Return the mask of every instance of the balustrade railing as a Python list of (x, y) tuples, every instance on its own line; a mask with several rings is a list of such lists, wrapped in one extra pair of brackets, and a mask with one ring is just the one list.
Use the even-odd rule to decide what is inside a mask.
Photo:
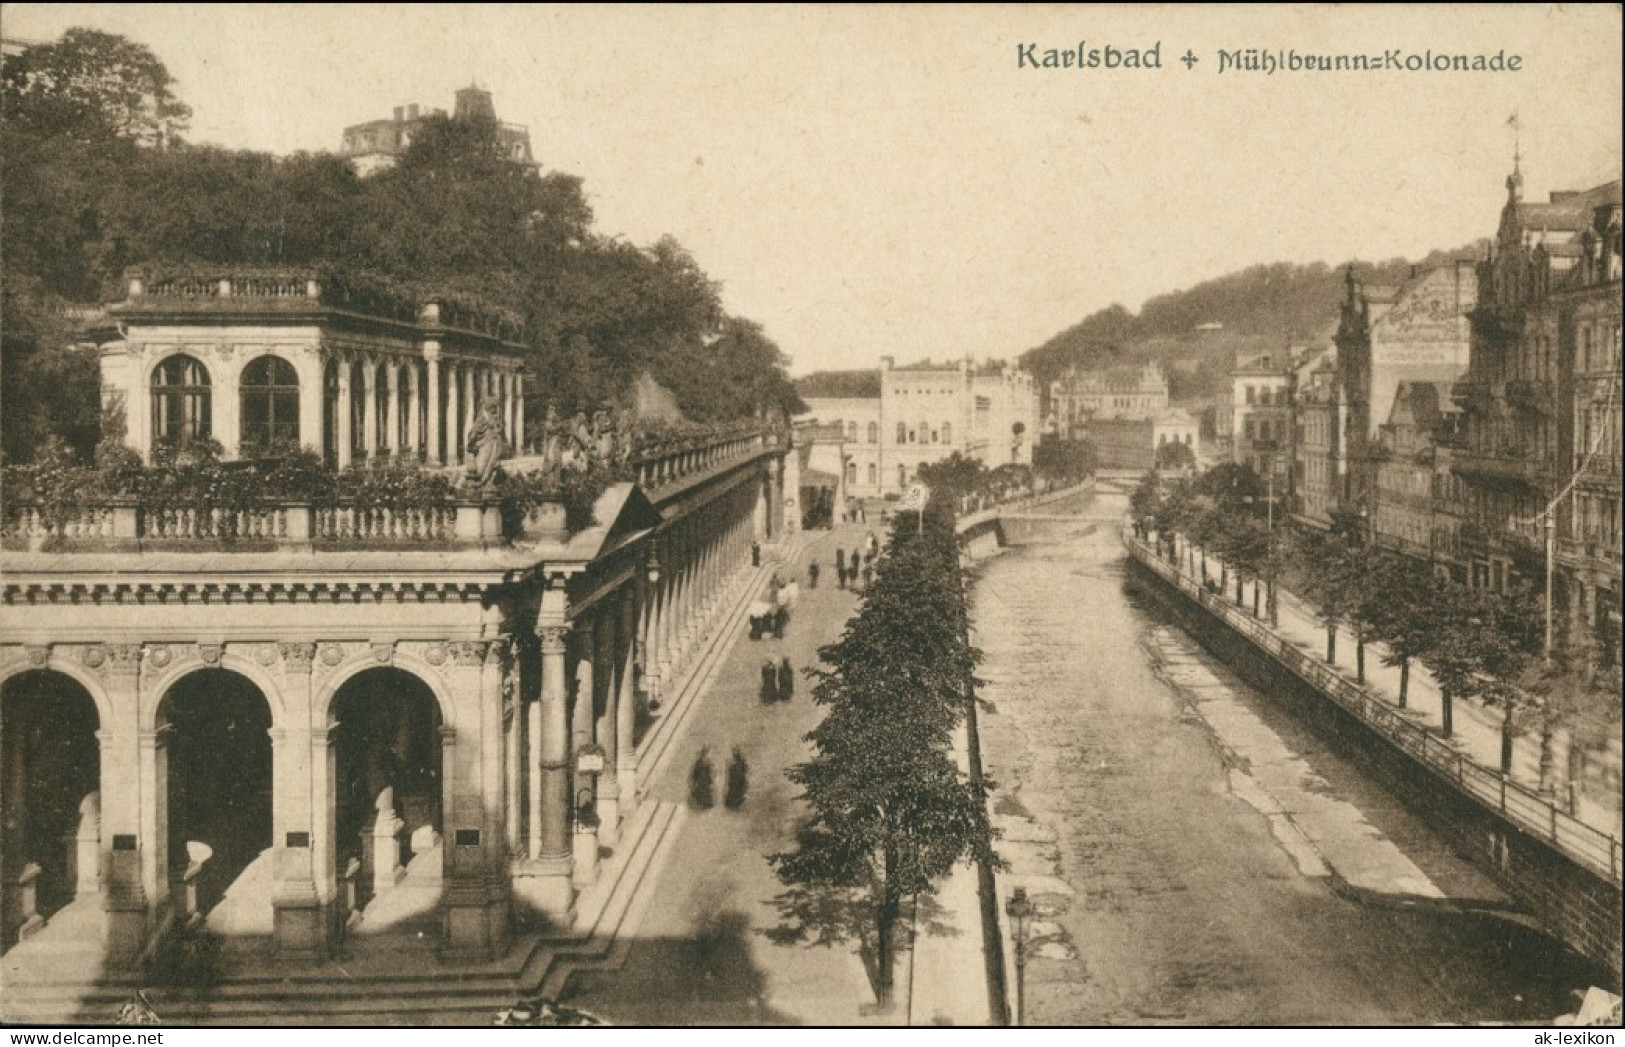
[(1219, 595), (1207, 592), (1179, 569), (1163, 560), (1151, 546), (1124, 532), (1124, 541), (1131, 555), (1295, 674), (1465, 793), (1519, 827), (1543, 839), (1566, 856), (1619, 884), (1622, 880), (1621, 840), (1565, 812), (1549, 799), (1509, 779), (1497, 770), (1479, 764), (1442, 738), (1404, 716), (1396, 708), (1320, 660), (1302, 650)]
[(759, 432), (716, 439), (698, 446), (673, 449), (635, 457), (633, 463), (637, 471), (638, 484), (646, 489), (654, 489), (759, 451), (769, 446), (770, 433)]
[(380, 507), (332, 507), (315, 511), (312, 538), (317, 540), (373, 542), (449, 542), (455, 537), (457, 510), (453, 507), (418, 509), (396, 509)]

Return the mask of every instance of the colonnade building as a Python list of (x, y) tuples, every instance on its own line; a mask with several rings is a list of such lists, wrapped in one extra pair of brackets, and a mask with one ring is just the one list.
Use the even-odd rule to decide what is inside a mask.
[(101, 362), (104, 401), (123, 407), (127, 443), (149, 461), (156, 446), (204, 437), (219, 441), (228, 457), (250, 457), (289, 447), (313, 446), (336, 468), (381, 457), (458, 465), (468, 453), (466, 434), (481, 403), (495, 400), (510, 438), (525, 431), (525, 376), (515, 328), (494, 314), (444, 301), (417, 304), (380, 291), (366, 292), (310, 275), (228, 275), (206, 278), (148, 278), (139, 272), (128, 279), (128, 298), (108, 311), (123, 335), (102, 345)]
[[(640, 811), (640, 758), (708, 638), (758, 578), (751, 547), (777, 540), (784, 525), (784, 438), (766, 430), (679, 445), (628, 462), (628, 477), (599, 495), (590, 525), (566, 531), (564, 507), (546, 502), (515, 516), (477, 486), (442, 508), (280, 504), (228, 514), (202, 512), (181, 529), (163, 512), (115, 498), (61, 512), (11, 504), (0, 532), (0, 722), (3, 937), (11, 970), (27, 968), (33, 946), (68, 925), (97, 929), (81, 946), (86, 970), (128, 968), (175, 934), (210, 933), (271, 946), (282, 960), (322, 959), (344, 934), (408, 927), (453, 960), (500, 955), (514, 931), (570, 927), (576, 899)], [(433, 305), (400, 306), (299, 279), (224, 278), (212, 282), (138, 281), (115, 313), (124, 335), (101, 349), (107, 396), (125, 403), (132, 445), (149, 456), (157, 439), (211, 433), (236, 455), (270, 435), (325, 446), (334, 465), (376, 455), (455, 463), (463, 456), (469, 404), (491, 397), (510, 433), (523, 427), (525, 384), (515, 345), (499, 330)]]

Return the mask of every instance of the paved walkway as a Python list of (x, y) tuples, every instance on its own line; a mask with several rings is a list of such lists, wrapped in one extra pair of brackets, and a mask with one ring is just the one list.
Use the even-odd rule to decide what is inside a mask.
[[(835, 531), (808, 535), (797, 560), (781, 573), (800, 582), (800, 599), (783, 640), (738, 638), (648, 792), (657, 801), (687, 803), (689, 773), (701, 748), (707, 748), (715, 771), (717, 806), (689, 812), (658, 877), (644, 887), (653, 897), (640, 921), (621, 930), (622, 940), (630, 942), (621, 969), (577, 971), (562, 996), (573, 1005), (584, 1007), (617, 1024), (660, 1025), (873, 1025), (901, 1021), (899, 1016), (873, 1014), (874, 992), (854, 940), (821, 945), (795, 940), (780, 930), (799, 925), (782, 917), (774, 901), (784, 892), (766, 857), (790, 849), (801, 812), (785, 770), (812, 755), (805, 736), (821, 718), (801, 669), (817, 661), (817, 648), (836, 639), (856, 607), (856, 595), (836, 587), (833, 566), (836, 545), (850, 552), (870, 529), (883, 538), (879, 526), (842, 525)], [(759, 700), (760, 664), (787, 656), (797, 671), (794, 699), (765, 707)], [(749, 764), (749, 791), (742, 809), (730, 812), (721, 803), (731, 751), (737, 745)], [(822, 571), (818, 589), (809, 589), (805, 566), (816, 559)]]
[[(1583, 774), (1572, 799), (1576, 818), (1617, 838), (1621, 833), (1621, 739), (1616, 730), (1603, 749), (1587, 751)], [(1500, 767), (1502, 712), (1473, 700), (1457, 700), (1453, 704), (1454, 741), (1477, 764), (1491, 768)], [(1311, 607), (1290, 591), (1280, 589), (1276, 632), (1297, 646), (1324, 658), (1327, 632)], [(1412, 662), (1406, 705), (1414, 721), (1435, 729), (1442, 728), (1442, 701), (1437, 685), (1423, 664)], [(1540, 789), (1540, 730), (1520, 730), (1514, 739), (1512, 779), (1530, 788)], [(1400, 669), (1383, 664), (1384, 648), (1379, 644), (1366, 644), (1366, 679), (1369, 692), (1397, 704)], [(1337, 665), (1353, 677), (1357, 645), (1350, 629), (1339, 628), (1336, 646)], [(1567, 758), (1568, 732), (1560, 731), (1554, 741), (1554, 762), (1560, 774)], [(1208, 576), (1217, 583), (1220, 560), (1208, 553)], [(1183, 539), (1180, 544), (1180, 569), (1190, 576)], [(1226, 600), (1234, 602), (1234, 577), (1229, 578)], [(1252, 585), (1244, 587), (1246, 607), (1251, 609)]]

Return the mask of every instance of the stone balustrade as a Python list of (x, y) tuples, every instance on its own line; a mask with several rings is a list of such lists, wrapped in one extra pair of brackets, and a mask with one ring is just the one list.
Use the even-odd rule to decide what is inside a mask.
[(777, 436), (766, 431), (718, 438), (697, 446), (655, 453), (633, 459), (639, 485), (647, 490), (653, 490), (736, 459), (754, 454), (771, 446), (777, 446)]

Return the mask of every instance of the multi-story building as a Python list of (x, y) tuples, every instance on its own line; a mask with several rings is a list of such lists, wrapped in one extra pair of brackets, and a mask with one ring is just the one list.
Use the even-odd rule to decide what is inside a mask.
[[(375, 120), (346, 127), (341, 137), (340, 155), (350, 159), (360, 175), (365, 177), (391, 167), (410, 144), (419, 127), (429, 117), (446, 117), (445, 109), (421, 110), (417, 104), (394, 108), (392, 118)], [(533, 167), (537, 166), (532, 153), (529, 129), (523, 125), (497, 121), (491, 92), (472, 85), (457, 92), (452, 119), (478, 119), (496, 122), (498, 139), (505, 155), (514, 162)]]
[(1341, 445), (1345, 457), (1343, 503), (1353, 511), (1370, 510), (1374, 499), (1375, 469), (1372, 456), (1377, 446), (1378, 432), (1402, 382), (1452, 382), (1467, 369), (1470, 342), (1467, 316), (1476, 302), (1477, 280), (1470, 264), (1463, 262), (1416, 270), (1397, 287), (1358, 284), (1350, 267), (1335, 341), (1338, 348), (1336, 380), (1340, 409)]
[(1573, 440), (1568, 462), (1573, 481), (1572, 496), (1560, 517), (1555, 559), (1571, 583), (1567, 612), (1573, 637), (1591, 636), (1601, 665), (1617, 665), (1621, 623), (1621, 212), (1620, 182), (1587, 193), (1581, 204), (1589, 208), (1591, 221), (1577, 237), (1578, 255), (1569, 279), (1552, 292), (1552, 303), (1557, 311), (1560, 349), (1573, 392), (1557, 407), (1570, 409)]
[(957, 452), (993, 467), (1008, 463), (1030, 464), (1040, 425), (1038, 396), (1031, 375), (1017, 368), (995, 364), (976, 369), (967, 360), (954, 365), (922, 364), (898, 367), (885, 356), (879, 374), (879, 396), (802, 396), (808, 408), (801, 418), (842, 425), (846, 435), (848, 495), (868, 498), (904, 490), (916, 478), (920, 465), (942, 460)]
[(1344, 459), (1340, 454), (1335, 346), (1308, 354), (1294, 366), (1292, 441), (1290, 482), (1292, 491), (1290, 511), (1299, 522), (1324, 530), (1329, 526), (1342, 501)]
[(1232, 372), (1230, 409), (1232, 460), (1250, 466), (1261, 475), (1275, 475), (1282, 491), (1289, 466), (1292, 419), (1291, 409), (1293, 371), (1289, 349), (1276, 352), (1266, 352), (1239, 362)]
[(1169, 407), (1169, 388), (1167, 379), (1160, 365), (1153, 361), (1140, 366), (1120, 366), (1094, 371), (1078, 371), (1074, 367), (1050, 384), (1050, 409), (1056, 416), (1058, 433), (1073, 437), (1092, 420), (1146, 420), (1158, 418)]
[[(1552, 569), (1555, 608), (1567, 608), (1566, 624), (1607, 636), (1600, 655), (1611, 661), (1615, 656), (1619, 599), (1619, 493), (1618, 394), (1620, 181), (1582, 191), (1554, 192), (1547, 203), (1524, 202), (1521, 175), (1515, 166), (1491, 256), (1479, 265), (1480, 300), (1472, 315), (1471, 366), (1453, 390), (1465, 420), (1453, 467), (1466, 483), (1470, 518), (1463, 532), (1473, 585), (1502, 589)], [(1551, 563), (1544, 553), (1551, 546), (1557, 554)]]
[(1437, 437), (1449, 438), (1459, 420), (1446, 383), (1412, 382), (1401, 382), (1394, 393), (1387, 422), (1380, 426), (1377, 443), (1370, 451), (1374, 498), (1367, 508), (1372, 538), (1379, 544), (1429, 564), (1440, 572), (1455, 574), (1460, 525), (1459, 479), (1451, 473), (1447, 450), (1442, 455)]

